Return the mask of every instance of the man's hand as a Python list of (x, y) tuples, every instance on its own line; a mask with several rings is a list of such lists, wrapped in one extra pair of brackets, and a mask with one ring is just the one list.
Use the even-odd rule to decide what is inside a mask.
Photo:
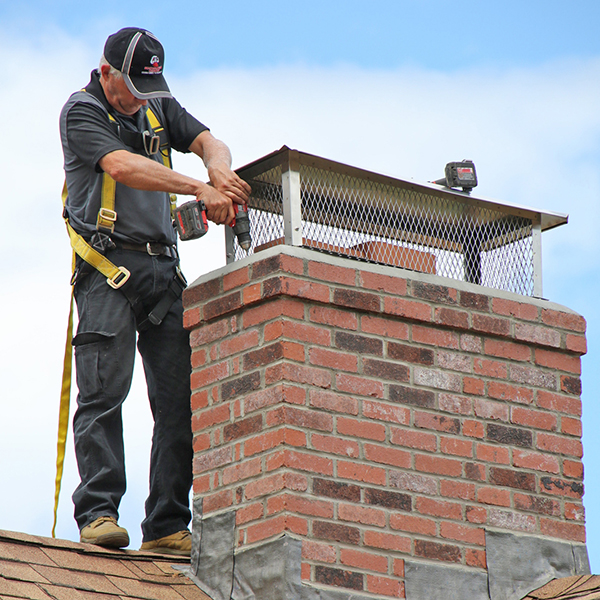
[(207, 218), (217, 224), (230, 224), (235, 216), (232, 204), (232, 200), (227, 196), (208, 184), (203, 184), (201, 188), (195, 194), (198, 201), (202, 200), (206, 207)]
[(239, 204), (247, 204), (251, 189), (248, 183), (241, 179), (235, 172), (228, 168), (218, 165), (209, 167), (208, 172), (211, 184), (220, 192), (230, 198), (232, 202)]

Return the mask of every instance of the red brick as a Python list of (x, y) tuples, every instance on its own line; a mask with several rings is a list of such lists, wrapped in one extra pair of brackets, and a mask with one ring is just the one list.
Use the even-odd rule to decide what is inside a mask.
[(459, 477), (462, 473), (462, 464), (459, 460), (427, 455), (415, 455), (415, 467), (417, 471), (432, 473), (443, 475)]
[(472, 481), (477, 481), (482, 482), (486, 481), (486, 466), (483, 464), (471, 462), (466, 462), (464, 468), (465, 474), (465, 478)]
[(456, 523), (446, 522), (442, 522), (440, 526), (440, 537), (460, 541), (470, 544), (482, 546), (485, 546), (485, 533), (484, 529), (469, 526)]
[(556, 348), (560, 348), (561, 338), (560, 332), (547, 327), (537, 325), (521, 323), (517, 323), (515, 326), (515, 339), (520, 340), (534, 344)]
[(249, 285), (243, 288), (242, 293), (242, 301), (245, 307), (252, 305), (264, 297), (263, 290), (261, 284), (257, 283), (258, 284)]
[(224, 490), (205, 496), (203, 499), (203, 513), (206, 514), (218, 510), (229, 507), (233, 505), (233, 497), (232, 490)]
[(356, 286), (356, 270), (355, 270), (312, 260), (308, 262), (308, 276), (317, 279), (329, 282), (352, 286)]
[(580, 437), (582, 436), (582, 425), (581, 420), (564, 416), (561, 416), (561, 432), (565, 434)]
[(358, 401), (354, 398), (332, 392), (315, 389), (310, 389), (309, 396), (310, 405), (316, 408), (329, 411), (347, 414), (358, 415)]
[(256, 325), (267, 322), (279, 317), (287, 317), (301, 319), (304, 317), (304, 303), (300, 301), (283, 298), (279, 298), (274, 300), (262, 303), (254, 308), (246, 308), (243, 313), (243, 323), (244, 329), (248, 329)]
[(440, 393), (438, 396), (438, 404), (440, 410), (457, 414), (466, 415), (472, 414), (473, 408), (473, 402), (470, 398), (444, 393)]
[(558, 423), (555, 415), (542, 411), (533, 410), (516, 406), (518, 407), (511, 407), (511, 423), (530, 427), (536, 429), (542, 429), (548, 431), (556, 431)]
[(384, 275), (367, 271), (360, 271), (360, 283), (361, 287), (400, 296), (406, 295), (407, 291), (407, 281), (403, 278)]
[(411, 280), (411, 294), (416, 297), (425, 299), (433, 302), (449, 304), (453, 305), (456, 304), (458, 294), (456, 289), (436, 284), (428, 283), (416, 280)]
[(337, 481), (315, 477), (312, 481), (313, 483), (312, 493), (316, 495), (320, 495), (338, 500), (345, 500), (357, 503), (361, 501), (361, 487), (357, 485), (353, 484), (344, 483)]
[(513, 465), (518, 468), (524, 468), (551, 473), (558, 474), (560, 469), (559, 460), (557, 457), (533, 451), (529, 451), (514, 449), (513, 452)]
[(280, 271), (301, 275), (304, 271), (304, 264), (303, 260), (298, 258), (289, 256), (284, 254), (279, 254), (259, 261), (251, 265), (252, 273), (252, 279), (256, 279), (267, 276), (273, 273)]
[(236, 509), (236, 525), (239, 526), (251, 521), (259, 519), (263, 516), (263, 505), (261, 502), (257, 502), (241, 508)]
[(392, 342), (388, 342), (388, 356), (393, 359), (402, 361), (430, 366), (434, 365), (434, 351), (430, 349), (418, 347), (411, 344), (403, 344)]
[[(577, 396), (581, 395), (582, 391), (581, 382), (578, 377), (573, 377), (562, 375), (560, 378), (560, 389), (565, 393)], [(550, 386), (544, 386), (551, 389)]]
[(285, 466), (303, 471), (318, 473), (325, 475), (333, 475), (333, 463), (331, 459), (318, 456), (314, 454), (309, 454), (293, 451), (288, 451), (284, 452), (284, 462)]
[(384, 312), (387, 314), (393, 315), (416, 321), (429, 322), (432, 320), (432, 308), (427, 304), (422, 302), (404, 299), (405, 298), (396, 298), (388, 296), (384, 298)]
[(221, 404), (214, 407), (205, 409), (199, 413), (197, 413), (192, 416), (192, 430), (197, 432), (230, 420), (230, 408), (229, 404)]
[(424, 497), (418, 497), (416, 500), (416, 509), (420, 514), (447, 519), (462, 520), (462, 506), (457, 503), (432, 499)]
[(350, 289), (335, 288), (333, 291), (333, 303), (339, 306), (343, 306), (358, 310), (369, 312), (380, 312), (381, 308), (381, 301), (379, 296), (375, 294), (357, 291)]
[(416, 534), (430, 536), (435, 536), (437, 529), (436, 521), (425, 517), (417, 516), (413, 514), (408, 514), (392, 513), (390, 516), (390, 525), (392, 529), (394, 529)]
[(464, 500), (475, 500), (475, 484), (457, 480), (442, 480), (440, 483), (440, 494), (444, 497), (456, 498)]
[(507, 336), (510, 334), (511, 324), (509, 320), (507, 319), (495, 317), (474, 313), (472, 316), (472, 326), (473, 330), (494, 335), (503, 336)]
[(449, 308), (436, 308), (434, 319), (436, 323), (456, 329), (469, 329), (469, 313), (465, 311), (461, 311)]
[(556, 516), (560, 517), (561, 511), (560, 503), (555, 500), (537, 495), (529, 495), (515, 492), (513, 496), (514, 508), (519, 510), (552, 516)]
[(537, 393), (537, 401), (536, 403), (538, 407), (571, 415), (577, 416), (581, 417), (581, 402), (580, 398), (576, 398), (568, 397), (554, 393), (548, 392), (540, 389)]
[(583, 465), (580, 461), (572, 461), (565, 459), (563, 461), (563, 475), (566, 477), (574, 478), (579, 480), (583, 479), (584, 470)]
[(415, 556), (448, 562), (457, 563), (461, 563), (461, 550), (459, 547), (447, 544), (441, 544), (433, 541), (417, 540), (415, 542)]
[(244, 446), (244, 456), (248, 457), (274, 448), (284, 443), (284, 429), (276, 429), (267, 431), (259, 435), (254, 436), (245, 441)]
[(437, 431), (455, 434), (460, 433), (460, 420), (457, 418), (425, 412), (415, 411), (414, 416), (414, 426), (418, 428), (429, 429)]
[(193, 448), (194, 452), (204, 452), (210, 448), (210, 434), (203, 434), (201, 435), (195, 435), (193, 441)]
[(367, 376), (374, 377), (381, 380), (403, 382), (408, 383), (410, 380), (410, 369), (404, 365), (385, 361), (363, 358), (363, 374)]
[(537, 448), (545, 451), (582, 458), (583, 452), (581, 441), (577, 439), (566, 438), (561, 436), (542, 433), (537, 433)]
[(361, 318), (361, 331), (365, 333), (374, 334), (387, 338), (408, 340), (409, 336), (409, 325), (402, 321), (368, 315), (363, 315)]
[(502, 446), (490, 445), (479, 443), (476, 447), (476, 456), (478, 460), (500, 464), (510, 464), (510, 453), (508, 448)]
[(309, 523), (306, 518), (288, 514), (286, 517), (286, 526), (287, 530), (294, 534), (301, 536), (307, 536), (309, 531)]
[(583, 524), (567, 523), (544, 518), (540, 518), (540, 530), (542, 534), (565, 539), (571, 541), (584, 543), (586, 540), (585, 526)]
[(240, 292), (235, 292), (228, 295), (206, 302), (203, 307), (203, 318), (208, 321), (220, 317), (237, 310), (242, 307), (242, 298)]
[[(369, 396), (379, 398), (384, 398), (384, 386), (382, 382), (342, 373), (338, 373), (336, 376), (336, 386), (339, 391), (349, 392), (355, 394), (363, 396)], [(313, 383), (308, 381), (305, 383)]]
[(465, 561), (467, 565), (473, 567), (483, 569), (487, 569), (486, 554), (485, 550), (480, 550), (476, 549), (466, 548), (465, 551)]
[(536, 491), (536, 478), (533, 473), (518, 471), (511, 469), (495, 467), (491, 467), (489, 470), (489, 483), (497, 486), (508, 487), (521, 490), (532, 491)]
[(483, 438), (485, 434), (483, 423), (479, 421), (471, 420), (464, 420), (463, 423), (462, 432), (465, 437)]
[(193, 330), (197, 328), (202, 322), (202, 314), (200, 308), (196, 307), (197, 308), (189, 308), (185, 309), (183, 316), (183, 327), (187, 330)]
[(534, 394), (533, 390), (501, 382), (492, 381), (488, 383), (488, 395), (492, 398), (514, 402), (522, 404), (530, 404), (533, 402)]
[(489, 312), (489, 302), (490, 298), (486, 295), (473, 293), (474, 292), (460, 291), (460, 305), (466, 308), (473, 309), (482, 312)]
[(465, 376), (463, 379), (462, 389), (463, 393), (472, 395), (476, 395), (480, 396), (484, 395), (485, 391), (485, 382), (478, 378)]
[(277, 404), (283, 401), (283, 384), (271, 387), (251, 393), (244, 397), (244, 410), (246, 414)]
[(454, 331), (414, 325), (412, 329), (412, 338), (414, 343), (422, 343), (439, 347), (455, 349), (459, 349), (459, 335)]
[(367, 574), (366, 579), (366, 588), (368, 592), (382, 596), (395, 597), (393, 598), (405, 597), (405, 592), (404, 583), (398, 580), (387, 577), (380, 577)]
[(360, 541), (360, 531), (358, 528), (337, 523), (315, 520), (313, 523), (313, 537), (320, 539), (325, 539), (355, 545)]
[(410, 453), (385, 446), (379, 446), (371, 444), (365, 444), (364, 451), (365, 457), (367, 460), (383, 464), (387, 464), (402, 468), (410, 468), (412, 462)]
[(508, 405), (502, 402), (497, 402), (484, 399), (476, 399), (474, 402), (474, 412), (476, 416), (482, 419), (498, 420), (499, 421), (508, 422), (510, 413), (510, 410)]
[(205, 408), (208, 406), (209, 399), (207, 390), (203, 390), (196, 392), (192, 393), (191, 400), (191, 408), (192, 412)]
[(291, 406), (284, 406), (285, 421), (287, 424), (305, 429), (313, 429), (325, 432), (333, 432), (333, 416), (319, 411)]
[(381, 555), (348, 548), (340, 548), (340, 561), (344, 566), (355, 567), (360, 569), (385, 573), (387, 572), (388, 564), (388, 558)]
[(416, 365), (413, 369), (413, 375), (414, 383), (421, 386), (456, 392), (462, 391), (462, 378), (460, 374), (443, 371), (436, 369), (427, 369)]
[[(330, 287), (325, 285), (311, 281), (283, 276), (281, 279), (281, 293), (289, 296), (296, 297), (323, 303), (329, 302), (330, 298)], [(266, 285), (263, 282), (263, 287)]]
[(249, 274), (249, 267), (245, 267), (225, 274), (222, 279), (223, 287), (223, 291), (228, 291), (234, 288), (248, 283), (250, 279)]
[(317, 435), (318, 434), (312, 434), (311, 439), (312, 446), (317, 450), (324, 452), (341, 455), (352, 458), (359, 458), (359, 444), (355, 441), (337, 437)]
[(583, 484), (579, 482), (564, 480), (547, 476), (540, 478), (540, 490), (551, 494), (561, 496), (579, 499), (583, 496), (584, 488)]
[(510, 507), (510, 490), (500, 489), (493, 487), (481, 487), (477, 493), (477, 501), (482, 504)]
[(343, 521), (349, 521), (359, 523), (365, 525), (369, 525), (379, 527), (384, 527), (386, 523), (386, 515), (384, 511), (376, 508), (360, 506), (353, 504), (348, 504), (340, 503), (337, 510), (338, 518)]
[(331, 346), (331, 335), (329, 330), (325, 328), (289, 320), (283, 320), (283, 333), (284, 337), (289, 338), (295, 341), (306, 342), (314, 345)]
[(259, 475), (261, 472), (261, 459), (255, 459), (253, 460), (247, 461), (227, 467), (223, 471), (223, 485), (227, 485), (252, 477)]
[(276, 475), (264, 476), (258, 480), (247, 483), (244, 491), (246, 500), (250, 500), (262, 496), (268, 495), (281, 490), (284, 489), (284, 477), (280, 474), (274, 474)]
[(268, 367), (265, 371), (265, 385), (273, 384), (282, 381), (312, 385), (324, 388), (331, 388), (331, 374), (327, 371), (313, 367), (309, 367), (292, 363), (283, 363)]
[(584, 318), (578, 314), (555, 311), (550, 309), (542, 309), (542, 320), (544, 323), (553, 327), (558, 327), (581, 333), (586, 332), (586, 323)]
[(339, 461), (337, 468), (337, 476), (342, 479), (348, 479), (370, 483), (376, 485), (385, 485), (386, 481), (386, 473), (385, 469), (362, 464), (342, 461)]
[(487, 355), (518, 361), (529, 361), (531, 358), (531, 348), (523, 344), (506, 341), (491, 339), (486, 339), (484, 342), (484, 351)]
[(316, 347), (309, 350), (309, 362), (314, 365), (345, 371), (354, 372), (354, 373), (358, 372), (358, 357), (352, 354), (348, 354), (335, 350), (329, 350)]
[(193, 390), (210, 385), (216, 382), (224, 379), (230, 375), (230, 369), (228, 361), (211, 365), (199, 370), (192, 372), (191, 379), (191, 387)]
[(307, 560), (330, 563), (335, 563), (337, 559), (335, 546), (307, 539), (302, 539), (302, 558)]
[(333, 502), (317, 499), (310, 497), (302, 497), (295, 494), (284, 494), (285, 504), (285, 508), (294, 513), (323, 518), (333, 518), (334, 512), (334, 506)]
[(207, 361), (207, 353), (205, 349), (197, 349), (192, 352), (191, 359), (191, 363), (192, 369), (196, 369), (205, 365)]
[(460, 337), (460, 349), (466, 352), (478, 354), (482, 354), (483, 350), (483, 343), (481, 337), (463, 333)]
[(392, 428), (390, 434), (390, 441), (392, 444), (434, 452), (437, 450), (437, 438), (435, 434), (422, 432), (411, 429)]
[(210, 298), (217, 296), (221, 293), (221, 281), (219, 277), (196, 285), (192, 284), (185, 290), (184, 290), (182, 298), (184, 306), (187, 309), (196, 303), (204, 302)]
[(535, 351), (535, 364), (542, 366), (547, 367), (561, 371), (565, 371), (581, 375), (581, 361), (579, 356), (572, 356), (562, 352), (551, 351), (538, 348)]
[(498, 361), (479, 358), (473, 360), (473, 371), (475, 374), (498, 379), (506, 379), (508, 375), (508, 370), (506, 364)]
[(371, 530), (366, 530), (364, 533), (364, 546), (374, 547), (399, 552), (410, 553), (411, 547), (411, 540), (407, 537), (399, 535)]
[(249, 526), (246, 530), (246, 543), (250, 544), (272, 537), (279, 535), (286, 530), (286, 519), (284, 515), (280, 515), (263, 520), (256, 524)]
[(315, 582), (319, 584), (363, 591), (364, 583), (364, 575), (359, 573), (340, 569), (317, 565), (314, 569), (315, 575)]
[(492, 309), (495, 313), (506, 316), (516, 317), (524, 320), (535, 321), (538, 317), (538, 307), (532, 305), (499, 298), (492, 298)]
[(440, 350), (437, 353), (437, 362), (439, 368), (466, 373), (472, 373), (471, 357), (467, 354), (455, 352), (448, 352)]
[(419, 474), (412, 472), (404, 472), (391, 470), (389, 474), (389, 487), (430, 495), (437, 495), (438, 491), (438, 485), (437, 478)]
[(440, 440), (440, 449), (443, 454), (471, 458), (473, 455), (473, 442), (458, 438), (454, 438), (442, 437)]
[(564, 515), (567, 520), (574, 520), (579, 522), (584, 523), (585, 519), (585, 511), (582, 505), (565, 502), (565, 506)]
[(379, 420), (394, 423), (406, 425), (410, 425), (410, 410), (404, 407), (387, 404), (382, 402), (363, 399), (362, 402), (362, 413), (364, 418)]
[(386, 427), (382, 424), (344, 417), (338, 417), (337, 422), (337, 433), (343, 435), (347, 435), (359, 438), (374, 440), (379, 441), (384, 441), (386, 437)]
[(557, 376), (554, 372), (549, 372), (543, 371), (537, 368), (511, 364), (509, 371), (511, 379), (516, 382), (531, 386), (552, 390), (556, 390)]
[(354, 330), (358, 330), (358, 318), (355, 312), (327, 306), (311, 306), (309, 310), (309, 318), (311, 322), (317, 323), (339, 328)]
[(487, 521), (487, 510), (480, 506), (467, 506), (465, 511), (466, 515), (466, 520), (471, 523), (481, 524), (485, 524)]
[(261, 431), (263, 427), (263, 420), (262, 415), (258, 414), (242, 419), (237, 419), (232, 423), (227, 424), (223, 429), (223, 438), (224, 442), (228, 442), (255, 434)]
[(566, 334), (565, 348), (568, 350), (580, 354), (585, 354), (587, 351), (587, 342), (585, 336), (572, 334)]

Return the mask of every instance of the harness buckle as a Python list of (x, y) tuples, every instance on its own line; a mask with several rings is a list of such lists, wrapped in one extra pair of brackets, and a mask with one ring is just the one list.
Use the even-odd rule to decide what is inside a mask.
[(155, 154), (159, 151), (160, 143), (160, 136), (155, 134), (151, 134), (148, 130), (142, 131), (142, 139), (144, 147), (146, 154), (150, 156)]
[[(164, 254), (164, 247), (162, 244), (154, 242), (147, 242), (146, 245), (146, 250), (148, 254), (152, 256), (156, 256)], [(153, 251), (153, 247), (157, 245), (159, 246), (158, 251)]]
[(114, 289), (118, 289), (124, 285), (129, 279), (131, 274), (129, 270), (121, 266), (117, 267), (118, 271), (112, 278), (107, 278), (108, 285)]
[(97, 221), (97, 229), (106, 229), (110, 231), (110, 234), (114, 232), (115, 225), (117, 218), (117, 214), (114, 210), (107, 208), (102, 207), (98, 212)]

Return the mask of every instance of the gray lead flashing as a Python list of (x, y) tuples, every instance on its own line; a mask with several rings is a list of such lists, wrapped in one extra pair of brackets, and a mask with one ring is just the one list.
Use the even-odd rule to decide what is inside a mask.
[(543, 537), (486, 530), (486, 546), (490, 600), (520, 600), (527, 594), (554, 579), (568, 576), (590, 574), (590, 569), (585, 545), (556, 540)]

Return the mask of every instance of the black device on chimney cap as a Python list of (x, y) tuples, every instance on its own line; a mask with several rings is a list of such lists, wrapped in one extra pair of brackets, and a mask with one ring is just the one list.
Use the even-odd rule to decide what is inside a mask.
[(451, 188), (456, 188), (460, 187), (465, 193), (470, 193), (471, 189), (477, 186), (477, 177), (474, 162), (466, 159), (459, 162), (451, 162), (446, 165), (445, 170), (445, 178), (439, 179), (433, 182), (438, 185), (442, 185)]

